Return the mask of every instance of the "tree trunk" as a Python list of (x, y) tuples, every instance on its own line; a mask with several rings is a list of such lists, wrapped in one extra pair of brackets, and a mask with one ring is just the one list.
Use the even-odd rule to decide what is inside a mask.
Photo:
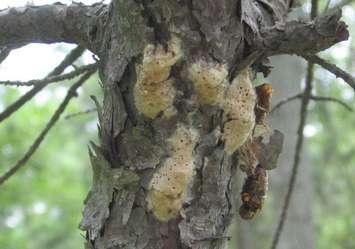
[[(242, 27), (236, 18), (237, 5), (230, 1), (161, 1), (144, 1), (140, 4), (133, 1), (115, 1), (112, 6), (105, 35), (105, 40), (100, 58), (102, 62), (100, 76), (103, 83), (104, 99), (102, 108), (98, 103), (101, 146), (92, 145), (91, 159), (94, 172), (93, 187), (87, 199), (81, 228), (87, 231), (87, 248), (167, 249), (188, 248), (227, 248), (226, 230), (233, 216), (234, 207), (233, 178), (236, 165), (230, 153), (226, 153), (222, 139), (223, 113), (217, 104), (211, 103), (209, 97), (195, 92), (193, 81), (199, 82), (194, 71), (212, 77), (222, 75), (219, 80), (229, 82), (228, 73), (232, 74), (231, 65), (240, 58), (243, 50), (241, 34)], [(203, 71), (209, 69), (217, 71), (215, 76)], [(209, 18), (213, 15), (217, 15), (213, 22)]]
[[(37, 42), (46, 43), (63, 42), (79, 44), (95, 53), (99, 58), (100, 70), (99, 74), (104, 96), (102, 105), (93, 97), (98, 109), (100, 145), (91, 144), (89, 151), (93, 172), (93, 184), (85, 203), (84, 216), (80, 226), (87, 234), (86, 247), (97, 249), (120, 248), (135, 249), (226, 248), (227, 240), (225, 233), (235, 210), (234, 177), (237, 160), (241, 158), (235, 152), (254, 134), (258, 111), (266, 114), (262, 109), (256, 110), (256, 95), (251, 83), (251, 70), (267, 74), (270, 69), (266, 64), (267, 57), (279, 54), (297, 54), (305, 57), (323, 50), (349, 37), (345, 23), (340, 21), (341, 11), (333, 11), (311, 21), (285, 21), (294, 0), (112, 0), (110, 7), (100, 3), (90, 6), (74, 3), (68, 6), (58, 3), (51, 5), (4, 9), (0, 11), (0, 57), (4, 57), (14, 48)], [(258, 174), (248, 180), (254, 188), (256, 180), (260, 180), (265, 188), (265, 170), (258, 166)], [(248, 213), (244, 206), (243, 215), (250, 218), (257, 210)], [(264, 197), (264, 187), (258, 194)]]
[[(218, 249), (227, 248), (226, 231), (236, 209), (234, 202), (234, 175), (237, 157), (234, 153), (251, 133), (254, 123), (255, 95), (250, 82), (249, 66), (263, 56), (309, 48), (307, 42), (302, 43), (302, 47), (294, 45), (284, 46), (288, 35), (282, 35), (278, 41), (277, 49), (271, 41), (280, 35), (275, 22), (282, 23), (290, 7), (290, 1), (274, 1), (272, 7), (257, 3), (253, 7), (248, 1), (216, 0), (200, 1), (169, 1), (163, 0), (147, 1), (118, 0), (112, 2), (103, 27), (93, 27), (89, 35), (91, 42), (90, 47), (95, 48), (95, 38), (104, 37), (100, 47), (96, 49), (101, 61), (100, 76), (105, 97), (101, 107), (98, 101), (100, 146), (93, 145), (90, 154), (94, 173), (93, 186), (87, 199), (81, 228), (87, 231), (87, 248), (103, 249), (112, 248), (143, 249), (178, 249), (183, 248)], [(262, 40), (257, 24), (264, 29), (270, 28)], [(297, 25), (292, 25), (287, 34), (297, 33)], [(320, 49), (331, 41), (324, 39), (315, 50)], [(259, 46), (267, 46), (267, 50), (252, 51)], [(259, 66), (263, 69), (263, 65), (259, 60)]]

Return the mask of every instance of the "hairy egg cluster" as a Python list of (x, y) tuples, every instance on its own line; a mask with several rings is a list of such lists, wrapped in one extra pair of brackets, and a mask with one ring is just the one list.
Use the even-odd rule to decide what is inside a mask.
[(200, 60), (190, 65), (188, 69), (188, 75), (189, 79), (193, 82), (195, 90), (201, 104), (218, 105), (222, 102), (223, 97), (225, 90), (228, 85), (227, 77), (228, 73), (227, 69), (225, 64), (208, 63), (203, 60)]
[(225, 121), (223, 131), (223, 139), (225, 142), (225, 150), (227, 154), (231, 154), (237, 150), (247, 139), (250, 136), (255, 125), (255, 118), (254, 109), (256, 102), (256, 96), (254, 88), (253, 88), (250, 76), (249, 69), (247, 68), (242, 71), (235, 77), (226, 93), (223, 104), (224, 116)]
[(254, 109), (256, 102), (256, 95), (251, 80), (249, 72), (249, 68), (242, 70), (233, 80), (230, 85), (227, 78), (228, 72), (226, 64), (208, 63), (202, 60), (199, 60), (188, 67), (188, 78), (192, 81), (200, 103), (202, 105), (206, 104), (219, 106), (223, 109), (224, 117), (224, 123), (222, 139), (224, 140), (226, 153), (230, 155), (234, 153), (247, 139), (250, 135), (255, 125), (255, 118)]
[(165, 222), (176, 217), (181, 209), (187, 194), (187, 190), (195, 171), (194, 158), (193, 151), (198, 139), (198, 133), (193, 129), (181, 124), (179, 124), (173, 135), (168, 139), (169, 151), (169, 157), (165, 160), (163, 164), (154, 174), (151, 180), (147, 197), (148, 206), (158, 220)]
[(176, 92), (173, 85), (174, 79), (170, 75), (171, 68), (179, 59), (182, 55), (180, 40), (174, 36), (168, 43), (167, 48), (165, 48), (161, 45), (156, 45), (148, 44), (144, 50), (142, 63), (136, 66), (137, 80), (134, 89), (134, 97), (135, 105), (139, 112), (149, 118), (155, 118), (160, 113), (172, 107)]

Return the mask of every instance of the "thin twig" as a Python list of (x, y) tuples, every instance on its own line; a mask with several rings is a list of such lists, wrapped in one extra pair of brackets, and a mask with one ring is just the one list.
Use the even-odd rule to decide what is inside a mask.
[(312, 90), (313, 70), (313, 64), (309, 63), (307, 72), (306, 87), (303, 94), (302, 99), (300, 113), (300, 119), (297, 132), (297, 139), (292, 170), (289, 182), (287, 193), (285, 198), (284, 203), (277, 228), (275, 234), (273, 238), (271, 249), (276, 249), (287, 217), (287, 213), (295, 184), (297, 176), (303, 142), (304, 137), (303, 132), (306, 121), (307, 113), (307, 108), (309, 103), (311, 90)]
[(311, 95), (310, 98), (311, 100), (318, 101), (325, 101), (337, 103), (339, 104), (348, 110), (352, 112), (353, 110), (354, 112), (353, 108), (343, 101), (336, 98), (331, 97), (317, 96)]
[[(320, 96), (310, 95), (310, 99), (314, 101), (325, 101), (337, 103), (339, 104), (351, 112), (354, 111), (352, 107), (343, 101), (339, 99), (331, 97)], [(285, 104), (286, 104), (296, 99), (302, 99), (303, 97), (303, 93), (299, 93), (299, 94), (294, 95), (278, 102), (272, 109), (271, 112), (271, 114)]]
[[(289, 181), (288, 187), (278, 225), (275, 232), (272, 242), (271, 249), (276, 249), (280, 238), (280, 236), (283, 230), (284, 224), (287, 218), (287, 214), (291, 198), (296, 181), (298, 172), (299, 165), (301, 157), (300, 155), (302, 150), (304, 136), (303, 134), (308, 112), (308, 107), (312, 90), (312, 85), (314, 73), (314, 63), (309, 62), (307, 67), (306, 84), (305, 88), (303, 92), (300, 110), (300, 118), (298, 127), (297, 132), (297, 138), (293, 163), (292, 170)], [(316, 17), (318, 10), (318, 0), (312, 0), (311, 17), (312, 20)]]
[(45, 127), (38, 136), (28, 150), (20, 160), (0, 177), (0, 186), (13, 175), (21, 168), (22, 168), (35, 152), (37, 150), (47, 134), (59, 119), (62, 113), (63, 113), (69, 102), (73, 97), (77, 96), (76, 90), (94, 73), (93, 69), (83, 75), (76, 83), (72, 85), (68, 91), (66, 96)]
[(345, 71), (335, 65), (328, 62), (321, 58), (316, 55), (307, 55), (305, 54), (300, 56), (304, 57), (303, 58), (312, 63), (318, 64), (319, 65), (325, 69), (332, 73), (337, 77), (341, 78), (353, 88), (355, 92), (355, 81), (354, 77)]
[(70, 51), (68, 54), (59, 65), (48, 74), (48, 76), (53, 76), (61, 74), (65, 69), (69, 66), (81, 56), (85, 50), (85, 47), (83, 47), (79, 45)]
[(87, 109), (87, 110), (74, 113), (70, 114), (65, 116), (64, 119), (66, 120), (79, 116), (95, 112), (97, 111), (97, 108), (89, 108), (91, 109)]
[(303, 94), (301, 93), (297, 93), (299, 94), (294, 95), (282, 100), (275, 105), (272, 109), (270, 113), (272, 114), (274, 112), (282, 106), (287, 103), (292, 101), (296, 99), (302, 98)]
[[(28, 101), (30, 100), (48, 84), (41, 84), (35, 86), (30, 90), (13, 103), (7, 107), (4, 111), (0, 113), (0, 123), (4, 120), (10, 116), (19, 109)], [(53, 71), (48, 74), (48, 77), (58, 75), (62, 73), (65, 69), (81, 56), (85, 49), (84, 47), (79, 46), (75, 48), (64, 58), (64, 59)]]
[(13, 86), (30, 86), (43, 84), (47, 85), (47, 84), (71, 79), (78, 76), (83, 73), (90, 70), (94, 69), (98, 65), (95, 63), (91, 64), (76, 68), (75, 70), (66, 74), (64, 74), (56, 76), (50, 76), (43, 79), (34, 80), (26, 81), (27, 82), (19, 81), (0, 81), (0, 85)]

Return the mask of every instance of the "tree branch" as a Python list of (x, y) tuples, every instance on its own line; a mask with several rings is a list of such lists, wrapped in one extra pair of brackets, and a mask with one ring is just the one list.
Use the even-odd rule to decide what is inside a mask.
[(353, 110), (353, 108), (346, 103), (336, 98), (328, 97), (319, 96), (315, 96), (311, 95), (310, 98), (311, 100), (318, 101), (324, 101), (337, 103), (339, 104), (348, 110), (352, 112)]
[(66, 115), (64, 118), (64, 119), (69, 120), (69, 119), (83, 115), (92, 113), (97, 111), (97, 108), (92, 108), (82, 111)]
[(328, 48), (337, 43), (348, 39), (349, 35), (346, 24), (340, 20), (342, 14), (340, 9), (335, 11), (329, 12), (316, 18), (312, 21), (307, 22), (301, 21), (289, 21), (283, 26), (276, 26), (261, 31), (263, 39), (262, 41), (258, 41), (253, 47), (264, 51), (266, 56), (269, 56), (281, 54), (293, 54), (316, 53)]
[(306, 85), (305, 89), (302, 95), (302, 99), (300, 113), (300, 119), (297, 132), (297, 138), (296, 145), (292, 170), (289, 182), (288, 188), (284, 202), (276, 231), (272, 242), (271, 249), (276, 249), (287, 217), (287, 213), (293, 191), (296, 181), (301, 156), (300, 156), (302, 149), (304, 137), (303, 135), (304, 127), (306, 123), (306, 120), (308, 112), (307, 110), (310, 99), (312, 89), (313, 73), (313, 64), (309, 63), (307, 70), (307, 74)]
[(61, 61), (59, 65), (50, 72), (47, 76), (48, 77), (54, 76), (56, 75), (60, 75), (67, 67), (71, 65), (82, 55), (85, 50), (86, 49), (82, 46), (77, 46), (68, 53), (65, 58)]
[[(339, 99), (331, 97), (327, 97), (321, 96), (310, 95), (310, 99), (316, 101), (322, 101), (338, 103), (339, 104), (348, 110), (352, 112), (353, 110), (353, 108), (343, 101)], [(285, 104), (292, 101), (296, 99), (302, 99), (303, 97), (303, 93), (299, 93), (299, 94), (294, 95), (283, 100), (282, 100), (279, 102), (272, 108), (271, 113), (275, 112), (278, 109)]]
[(56, 76), (52, 76), (44, 78), (45, 79), (31, 80), (26, 82), (20, 81), (0, 81), (0, 85), (15, 86), (28, 86), (39, 85), (43, 84), (47, 85), (47, 84), (71, 79), (85, 72), (93, 69), (97, 67), (97, 63), (92, 63), (94, 64), (91, 64), (80, 67), (73, 71), (66, 74), (64, 74)]
[(274, 112), (282, 106), (287, 103), (292, 101), (296, 99), (302, 98), (303, 94), (304, 93), (299, 93), (295, 95), (294, 95), (282, 100), (275, 105), (272, 109), (270, 113), (273, 113)]
[[(283, 230), (284, 224), (287, 218), (287, 214), (290, 203), (291, 198), (295, 185), (297, 177), (299, 165), (301, 158), (301, 153), (303, 145), (304, 135), (303, 135), (307, 117), (308, 111), (308, 107), (310, 100), (312, 89), (313, 88), (312, 84), (314, 76), (314, 64), (309, 61), (307, 69), (306, 82), (305, 88), (303, 92), (302, 97), (300, 112), (300, 118), (297, 133), (297, 138), (294, 157), (293, 163), (292, 170), (289, 181), (288, 188), (284, 201), (284, 203), (277, 227), (272, 241), (271, 249), (276, 249), (279, 241), (280, 236)], [(312, 0), (311, 2), (312, 4), (310, 16), (312, 20), (317, 17), (318, 9), (318, 0)]]
[(93, 74), (95, 70), (91, 69), (90, 71), (85, 74), (69, 89), (67, 94), (65, 98), (53, 115), (45, 127), (38, 136), (25, 154), (18, 162), (2, 175), (0, 177), (0, 186), (13, 175), (21, 168), (22, 168), (35, 152), (38, 148), (51, 128), (52, 128), (59, 119), (61, 115), (64, 111), (68, 104), (71, 99), (77, 95), (76, 90)]
[(355, 92), (355, 81), (354, 77), (345, 71), (341, 69), (335, 65), (328, 62), (321, 58), (316, 55), (302, 54), (301, 56), (308, 61), (319, 65), (328, 71), (334, 74), (336, 77), (341, 78), (353, 88)]
[[(10, 116), (20, 108), (28, 101), (31, 99), (47, 85), (48, 84), (41, 84), (35, 86), (29, 91), (9, 106), (2, 112), (0, 114), (0, 123), (4, 120)], [(79, 47), (74, 48), (64, 59), (53, 71), (48, 74), (48, 77), (58, 75), (60, 74), (70, 65), (78, 58), (80, 57), (83, 52), (84, 52), (85, 48), (81, 46), (77, 46)]]
[(87, 6), (78, 3), (74, 3), (68, 6), (60, 3), (56, 3), (51, 5), (35, 6), (30, 6), (4, 9), (0, 11), (0, 47), (11, 45), (12, 46), (22, 46), (31, 43), (48, 43), (61, 42), (81, 44), (95, 52), (97, 48), (94, 43), (96, 32), (102, 28), (98, 19), (105, 18), (105, 13), (106, 5), (102, 4), (96, 4), (91, 6)]

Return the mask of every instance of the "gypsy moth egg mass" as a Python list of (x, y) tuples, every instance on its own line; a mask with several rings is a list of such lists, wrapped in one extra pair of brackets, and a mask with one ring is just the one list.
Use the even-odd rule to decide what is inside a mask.
[(182, 52), (179, 39), (174, 37), (169, 41), (167, 50), (161, 45), (155, 46), (149, 43), (144, 50), (143, 55), (142, 63), (136, 66), (137, 80), (134, 89), (134, 95), (135, 105), (139, 112), (150, 118), (154, 118), (161, 112), (169, 109), (169, 116), (174, 114), (171, 110), (176, 93), (174, 86), (173, 88), (174, 78), (169, 78), (170, 74), (171, 68), (182, 56)]
[(173, 135), (168, 140), (170, 156), (165, 160), (163, 164), (154, 174), (151, 180), (147, 197), (148, 206), (158, 220), (165, 222), (176, 217), (181, 209), (186, 196), (188, 187), (192, 179), (195, 170), (193, 150), (198, 138), (197, 132), (194, 130), (183, 125), (178, 125), (178, 127)]
[(227, 90), (225, 96), (223, 105), (225, 122), (222, 137), (225, 143), (225, 150), (227, 154), (231, 155), (245, 142), (250, 135), (255, 124), (255, 118), (254, 109), (256, 101), (256, 95), (249, 74), (249, 67), (240, 72)]
[(228, 73), (226, 65), (223, 64), (211, 63), (201, 60), (200, 60), (190, 65), (188, 69), (188, 78), (192, 81), (200, 102), (201, 104), (218, 105), (221, 101), (225, 89), (227, 84), (227, 77)]

